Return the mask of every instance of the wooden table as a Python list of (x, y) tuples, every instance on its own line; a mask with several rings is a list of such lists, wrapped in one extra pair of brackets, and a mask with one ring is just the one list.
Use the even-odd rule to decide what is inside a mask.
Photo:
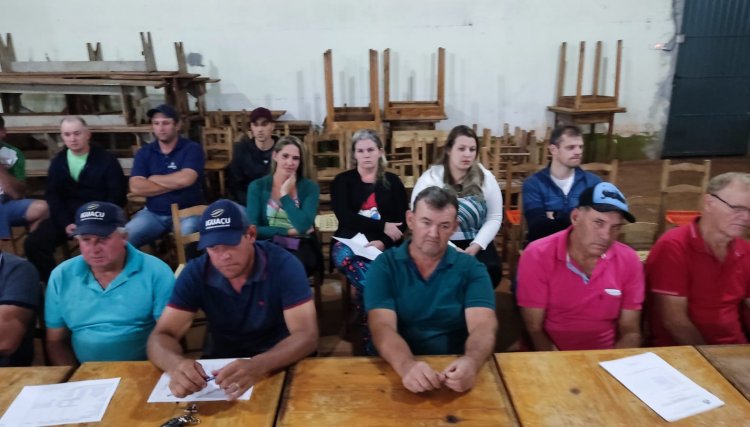
[[(121, 377), (120, 383), (100, 425), (113, 426), (159, 426), (170, 418), (184, 414), (185, 403), (147, 403), (148, 398), (161, 375), (161, 371), (148, 362), (89, 362), (82, 365), (74, 374), (71, 381)], [(269, 426), (273, 425), (285, 376), (285, 372), (280, 372), (257, 383), (249, 401), (227, 402), (198, 402), (198, 415), (202, 426)]]
[(750, 401), (750, 343), (743, 345), (718, 345), (710, 346), (706, 345), (697, 347), (700, 353), (731, 383)]
[(4, 414), (5, 412), (24, 386), (31, 385), (39, 385), (59, 383), (65, 381), (73, 368), (69, 366), (61, 366), (59, 367), (34, 367), (12, 368), (0, 368), (0, 395), (0, 415)]
[[(461, 425), (490, 425), (494, 426), (517, 425), (517, 421), (494, 364), (488, 362), (480, 369), (475, 387), (467, 393), (457, 393), (447, 388), (415, 395), (404, 388), (398, 375), (384, 360), (377, 358), (330, 357), (305, 359), (292, 368), (277, 421), (278, 426), (370, 426), (451, 425), (457, 423)], [(422, 358), (437, 370), (441, 370), (455, 358), (440, 356)]]
[[(735, 426), (748, 425), (750, 418), (750, 404), (694, 347), (680, 347), (582, 351), (495, 354), (495, 358), (520, 421), (523, 425), (548, 426), (642, 425), (699, 426)], [(666, 422), (600, 366), (598, 362), (640, 354), (648, 351), (654, 352), (699, 385), (726, 403), (722, 407), (671, 423)]]

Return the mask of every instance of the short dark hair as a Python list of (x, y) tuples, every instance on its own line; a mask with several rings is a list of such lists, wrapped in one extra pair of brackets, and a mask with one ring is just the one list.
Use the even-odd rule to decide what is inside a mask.
[(5, 125), (5, 123), (4, 119), (0, 114), (0, 129), (4, 129)]
[(452, 190), (435, 186), (430, 186), (421, 191), (414, 200), (413, 209), (415, 212), (419, 202), (424, 201), (427, 205), (436, 210), (444, 210), (448, 205), (452, 205), (458, 214), (458, 200), (454, 191)]
[(566, 125), (562, 126), (557, 126), (552, 132), (550, 138), (550, 144), (559, 145), (562, 136), (577, 137), (581, 137), (582, 133), (579, 127), (574, 125)]

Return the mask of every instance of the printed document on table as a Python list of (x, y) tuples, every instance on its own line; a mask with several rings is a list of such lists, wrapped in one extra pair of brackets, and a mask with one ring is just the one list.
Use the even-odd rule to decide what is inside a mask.
[(21, 391), (0, 420), (0, 427), (45, 426), (94, 422), (100, 422), (119, 383), (120, 378), (80, 381), (49, 385), (25, 386)]
[[(204, 389), (182, 398), (174, 396), (169, 388), (170, 377), (168, 373), (164, 372), (157, 383), (147, 401), (148, 403), (165, 402), (186, 402), (209, 401), (226, 401), (227, 397), (224, 391), (217, 385), (215, 380), (208, 381), (207, 385)], [(229, 358), (224, 359), (205, 359), (197, 360), (202, 366), (207, 375), (212, 375), (211, 372), (215, 370), (219, 370), (237, 359)], [(237, 400), (249, 400), (254, 387), (250, 387), (247, 391), (240, 396)]]
[(671, 422), (722, 406), (724, 402), (695, 383), (654, 353), (648, 352), (642, 354), (599, 363), (606, 370), (642, 401), (667, 421)]
[(334, 238), (351, 248), (355, 255), (361, 256), (371, 260), (373, 260), (383, 252), (374, 246), (366, 246), (369, 242), (365, 236), (361, 233), (357, 233), (353, 238), (349, 239), (334, 236)]

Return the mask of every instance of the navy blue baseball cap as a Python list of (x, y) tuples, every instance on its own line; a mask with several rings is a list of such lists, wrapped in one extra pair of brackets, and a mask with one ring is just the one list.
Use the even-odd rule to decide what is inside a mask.
[(73, 233), (75, 235), (94, 235), (104, 237), (111, 235), (116, 229), (125, 225), (126, 219), (124, 212), (120, 207), (114, 204), (107, 202), (94, 201), (85, 204), (78, 208), (75, 217), (75, 223), (76, 227)]
[(157, 113), (161, 113), (170, 118), (176, 121), (180, 121), (180, 117), (178, 113), (170, 106), (166, 104), (162, 104), (152, 109), (148, 110), (147, 115), (150, 119)]
[(607, 182), (600, 182), (600, 183), (583, 191), (580, 196), (579, 201), (579, 207), (588, 206), (599, 212), (609, 212), (616, 211), (621, 213), (628, 221), (632, 223), (636, 222), (635, 217), (630, 213), (627, 202), (623, 194), (614, 184)]
[(199, 251), (215, 245), (225, 245), (234, 246), (238, 244), (248, 228), (249, 223), (244, 210), (240, 205), (232, 201), (225, 199), (220, 199), (209, 205), (201, 216), (200, 231), (200, 240), (198, 246)]

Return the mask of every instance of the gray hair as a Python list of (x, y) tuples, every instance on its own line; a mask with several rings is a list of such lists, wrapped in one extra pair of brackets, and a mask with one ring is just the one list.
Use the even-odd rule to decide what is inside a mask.
[[(353, 134), (351, 139), (350, 160), (352, 165), (356, 166), (356, 160), (355, 155), (356, 145), (359, 141), (370, 140), (374, 142), (379, 150), (383, 150), (385, 146), (375, 130), (371, 129), (360, 129)], [(384, 187), (388, 188), (389, 184), (385, 177), (385, 171), (387, 164), (387, 162), (384, 155), (381, 155), (378, 160), (376, 175), (376, 181), (382, 183)]]
[(737, 182), (743, 185), (746, 189), (750, 189), (750, 173), (740, 172), (727, 172), (714, 177), (710, 180), (706, 190), (707, 194), (714, 194), (731, 184), (733, 182)]
[(456, 194), (453, 190), (436, 186), (430, 186), (421, 191), (414, 200), (413, 209), (415, 212), (419, 202), (424, 201), (427, 205), (436, 210), (442, 210), (450, 205), (454, 207), (457, 215), (458, 211), (458, 200)]

